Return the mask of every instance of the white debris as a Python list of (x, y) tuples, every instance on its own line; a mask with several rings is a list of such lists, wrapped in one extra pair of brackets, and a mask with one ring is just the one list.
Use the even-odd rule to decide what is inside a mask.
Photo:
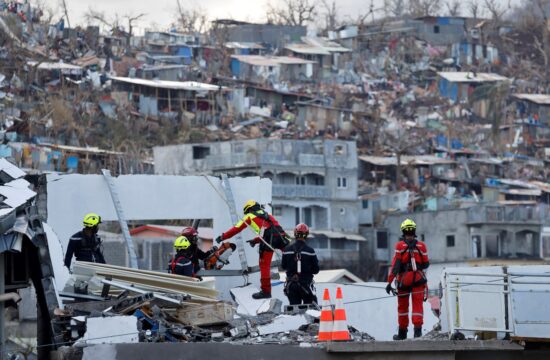
[(289, 315), (280, 315), (274, 319), (272, 323), (258, 327), (259, 334), (264, 335), (289, 331), (298, 329), (300, 326), (308, 324), (307, 318), (303, 315), (297, 315), (293, 316)]
[(127, 343), (135, 343), (139, 342), (139, 335), (137, 327), (137, 318), (133, 316), (116, 316), (112, 317), (104, 317), (88, 318), (86, 326), (87, 330), (81, 341), (82, 341), (88, 344), (104, 344)]

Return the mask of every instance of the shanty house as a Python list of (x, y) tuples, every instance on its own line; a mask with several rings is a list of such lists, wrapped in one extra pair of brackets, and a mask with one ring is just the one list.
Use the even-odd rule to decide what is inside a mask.
[(536, 124), (536, 123), (550, 126), (550, 95), (546, 94), (528, 94), (519, 93), (511, 95), (516, 104), (517, 114), (519, 118), (528, 120), (528, 122)]
[(288, 44), (285, 48), (288, 55), (314, 61), (318, 64), (320, 70), (322, 73), (318, 74), (322, 77), (331, 71), (339, 68), (341, 64), (340, 57), (346, 54), (351, 53), (350, 49), (346, 48), (335, 42), (326, 39), (314, 37), (303, 37), (301, 42)]
[[(511, 80), (509, 78), (493, 73), (461, 72), (438, 72), (438, 85), (440, 96), (451, 99), (454, 103), (461, 103), (471, 101), (471, 95), (478, 86), (493, 84)], [(486, 99), (475, 101), (473, 105), (473, 110), (476, 115), (482, 118), (486, 118), (488, 114), (488, 104)]]
[(139, 109), (139, 112), (144, 115), (158, 117), (158, 116), (175, 117), (184, 112), (189, 112), (195, 114), (194, 120), (204, 123), (216, 120), (216, 104), (223, 98), (223, 94), (227, 92), (226, 88), (220, 86), (195, 82), (186, 82), (155, 80), (150, 80), (122, 77), (111, 77), (116, 91), (129, 93), (133, 101)]
[(233, 76), (239, 79), (259, 83), (269, 83), (274, 84), (286, 81), (290, 82), (311, 80), (314, 75), (316, 63), (313, 61), (290, 57), (282, 56), (237, 55), (231, 56), (231, 69)]
[(297, 41), (307, 33), (307, 26), (301, 26), (282, 25), (272, 24), (261, 24), (239, 21), (231, 19), (219, 19), (212, 22), (212, 28), (211, 37), (215, 38), (219, 34), (223, 34), (224, 41), (235, 42), (260, 43), (265, 45), (269, 48), (282, 48), (285, 44), (293, 41)]

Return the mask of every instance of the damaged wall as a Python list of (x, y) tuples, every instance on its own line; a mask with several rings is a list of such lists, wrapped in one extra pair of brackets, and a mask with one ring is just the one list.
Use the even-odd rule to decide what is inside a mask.
[[(227, 205), (220, 195), (223, 191), (220, 178), (193, 176), (157, 176), (136, 175), (132, 176), (121, 176), (114, 179), (122, 206), (127, 220), (207, 219), (213, 219), (214, 234), (221, 234), (233, 225)], [(63, 252), (59, 251), (52, 261), (58, 263), (62, 268), (63, 255), (70, 236), (81, 229), (82, 218), (86, 213), (97, 212), (104, 221), (118, 221), (105, 179), (100, 175), (48, 175), (48, 223), (60, 240)], [(271, 203), (271, 180), (257, 177), (229, 179), (237, 207), (251, 198), (265, 204)], [(245, 245), (245, 251), (249, 266), (255, 266), (258, 262), (257, 250)], [(240, 269), (240, 263), (237, 253), (234, 253), (225, 269)], [(232, 284), (228, 278), (221, 277), (219, 289)], [(253, 236), (249, 229), (242, 232), (244, 241)], [(242, 278), (237, 276), (235, 285), (242, 285)], [(209, 181), (217, 187), (215, 191)]]

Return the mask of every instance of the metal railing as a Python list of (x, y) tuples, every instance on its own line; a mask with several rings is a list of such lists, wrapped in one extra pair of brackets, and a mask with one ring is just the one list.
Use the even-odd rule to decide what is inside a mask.
[(219, 169), (245, 167), (253, 167), (258, 166), (258, 161), (256, 156), (251, 154), (237, 154), (232, 154), (210, 155), (206, 158), (208, 168), (213, 169)]
[(467, 220), (470, 223), (513, 223), (517, 222), (539, 224), (547, 222), (550, 220), (548, 206), (541, 204), (535, 205), (485, 205), (475, 206), (468, 209)]
[(272, 193), (273, 197), (298, 198), (315, 198), (326, 199), (330, 197), (330, 193), (328, 188), (324, 186), (315, 186), (293, 185), (278, 185), (274, 184), (272, 189)]
[(324, 167), (325, 165), (325, 159), (324, 155), (310, 154), (299, 154), (298, 161), (298, 162), (300, 166), (316, 167)]

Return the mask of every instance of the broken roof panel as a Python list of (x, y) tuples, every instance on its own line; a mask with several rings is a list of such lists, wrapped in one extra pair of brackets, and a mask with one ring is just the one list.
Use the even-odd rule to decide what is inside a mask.
[(221, 86), (197, 82), (189, 81), (181, 82), (177, 81), (155, 80), (150, 80), (134, 78), (124, 77), (111, 77), (112, 80), (125, 83), (145, 86), (150, 87), (176, 90), (199, 91), (212, 91), (227, 90), (227, 88)]
[(16, 166), (12, 164), (4, 158), (0, 158), (0, 172), (3, 172), (10, 176), (12, 179), (16, 179), (22, 177), (26, 175), (25, 172), (20, 169)]
[(519, 93), (511, 95), (514, 97), (521, 100), (525, 100), (539, 105), (550, 105), (550, 94), (524, 94)]
[(262, 45), (258, 43), (248, 42), (228, 42), (224, 44), (226, 48), (237, 49), (259, 49), (257, 50), (265, 49)]
[(451, 82), (476, 83), (504, 81), (511, 80), (508, 78), (495, 73), (489, 73), (459, 72), (438, 72), (439, 76)]
[[(453, 164), (457, 163), (453, 160), (443, 158), (433, 155), (417, 155), (413, 156), (401, 156), (401, 165), (434, 165)], [(374, 165), (381, 166), (397, 166), (397, 157), (367, 156), (359, 156), (360, 160)]]
[(312, 64), (316, 63), (316, 62), (299, 58), (283, 56), (271, 56), (249, 55), (232, 55), (231, 57), (239, 61), (250, 65), (257, 66), (270, 66), (291, 65), (295, 65)]

